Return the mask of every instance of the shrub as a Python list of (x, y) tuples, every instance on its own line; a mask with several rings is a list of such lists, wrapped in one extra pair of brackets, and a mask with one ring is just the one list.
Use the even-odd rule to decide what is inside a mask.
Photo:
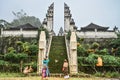
[(30, 45), (29, 50), (30, 50), (30, 54), (28, 55), (37, 55), (38, 53), (38, 46), (36, 45)]
[(30, 43), (29, 42), (25, 42), (25, 44), (24, 42), (22, 46), (24, 51), (22, 52), (29, 53), (29, 49)]
[(93, 53), (95, 53), (95, 50), (93, 49), (88, 49), (87, 52), (88, 54)]
[(0, 60), (0, 65), (4, 65), (5, 63), (5, 61), (4, 60)]
[(102, 75), (102, 73), (100, 72), (96, 72), (94, 75), (98, 77), (101, 77)]
[(116, 72), (107, 72), (105, 75), (105, 77), (112, 78), (116, 78), (120, 77), (120, 73)]
[(109, 55), (103, 55), (105, 56), (101, 56), (103, 60), (104, 65), (109, 65), (113, 66), (114, 65), (118, 65), (119, 63), (116, 58), (116, 57)]
[(97, 49), (100, 45), (96, 42), (95, 41), (92, 45), (93, 50), (94, 49)]
[(117, 50), (116, 55), (119, 55), (120, 57), (120, 47), (118, 47)]
[(108, 54), (108, 50), (105, 48), (102, 50), (100, 50), (99, 54), (103, 55)]
[(88, 58), (87, 56), (85, 60), (87, 62), (92, 66), (94, 66), (97, 62), (98, 55), (94, 54), (89, 54)]
[(77, 38), (77, 40), (80, 44), (81, 43), (84, 41), (84, 38)]
[(120, 77), (120, 73), (116, 72), (112, 72), (111, 75), (112, 78), (116, 78)]
[(78, 66), (79, 66), (83, 65), (84, 61), (85, 58), (83, 57), (78, 57)]
[(4, 58), (5, 56), (5, 60), (12, 62), (16, 62), (18, 59), (17, 60), (17, 55), (14, 53), (9, 53), (5, 54)]
[(78, 56), (86, 56), (87, 52), (86, 54), (86, 49), (84, 47), (80, 46), (78, 46), (77, 49)]
[(9, 47), (8, 50), (9, 53), (16, 53), (16, 51), (13, 47)]
[(22, 45), (24, 43), (21, 41), (16, 41), (17, 46), (18, 45)]
[(105, 77), (110, 78), (111, 78), (111, 72), (107, 72), (105, 75)]
[(18, 53), (17, 56), (18, 61), (20, 62), (22, 60), (26, 60), (28, 56), (27, 54), (23, 53)]

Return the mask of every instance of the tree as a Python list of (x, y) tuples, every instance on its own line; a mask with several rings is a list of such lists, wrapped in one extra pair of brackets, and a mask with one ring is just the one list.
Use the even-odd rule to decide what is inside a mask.
[(37, 18), (34, 16), (29, 16), (22, 10), (18, 12), (13, 12), (15, 11), (12, 12), (15, 17), (15, 19), (10, 23), (9, 23), (6, 21), (1, 19), (0, 22), (0, 26), (2, 21), (3, 24), (4, 22), (4, 26), (7, 27), (15, 27), (21, 25), (27, 24), (28, 23), (32, 25), (32, 26), (39, 27), (41, 26), (41, 22), (40, 22), (39, 18)]
[(110, 46), (112, 46), (112, 53), (115, 57), (116, 53), (118, 55), (120, 55), (119, 51), (120, 53), (120, 32), (117, 33), (117, 38), (112, 40), (110, 43)]
[(11, 24), (5, 20), (1, 19), (0, 20), (0, 28), (9, 28), (7, 27), (11, 26)]
[(37, 38), (39, 41), (39, 37), (41, 36), (39, 36), (41, 32), (41, 31), (45, 31), (46, 37), (46, 39), (49, 39), (49, 33), (47, 29), (46, 29), (42, 26), (38, 29), (38, 33)]
[(28, 55), (24, 53), (18, 53), (17, 56), (18, 60), (20, 63), (20, 72), (22, 72), (23, 68), (23, 61), (27, 59)]
[(96, 72), (97, 72), (96, 67), (95, 68), (97, 61), (98, 55), (96, 54), (89, 54), (89, 56), (85, 58), (85, 60), (88, 64), (89, 62), (89, 64), (95, 71)]
[(81, 45), (77, 47), (77, 55), (80, 56), (87, 56), (87, 52), (85, 48)]
[(32, 45), (31, 44), (29, 48), (30, 52), (30, 55), (37, 55), (38, 51), (38, 46), (33, 44)]

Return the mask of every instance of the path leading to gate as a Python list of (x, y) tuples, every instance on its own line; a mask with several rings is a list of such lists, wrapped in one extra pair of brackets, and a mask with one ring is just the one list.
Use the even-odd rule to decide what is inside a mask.
[(67, 59), (67, 55), (65, 43), (65, 37), (63, 36), (53, 36), (50, 50), (49, 56), (50, 62), (49, 63), (49, 67), (50, 73), (62, 73), (62, 67), (64, 59)]

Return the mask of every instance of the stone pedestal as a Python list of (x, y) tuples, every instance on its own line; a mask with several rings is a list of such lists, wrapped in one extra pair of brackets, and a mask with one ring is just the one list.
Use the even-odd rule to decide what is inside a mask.
[(77, 41), (75, 32), (71, 32), (70, 43), (70, 63), (69, 61), (70, 65), (69, 68), (70, 66), (70, 74), (77, 74), (78, 72), (77, 58)]
[(39, 47), (38, 60), (38, 72), (37, 70), (38, 74), (41, 74), (42, 70), (43, 62), (42, 64), (43, 59), (46, 55), (46, 38), (45, 31), (41, 31), (39, 42)]

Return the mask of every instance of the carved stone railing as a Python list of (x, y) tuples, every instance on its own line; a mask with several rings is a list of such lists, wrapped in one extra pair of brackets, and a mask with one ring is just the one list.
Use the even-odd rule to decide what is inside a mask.
[(52, 35), (51, 34), (48, 40), (48, 42), (46, 48), (47, 49), (46, 52), (46, 56), (50, 57), (49, 56), (49, 54), (51, 46), (52, 39)]
[(66, 45), (67, 53), (69, 64), (70, 74), (77, 74), (78, 73), (78, 69), (77, 56), (77, 46), (76, 33), (75, 32), (71, 32), (70, 41), (68, 40), (67, 39), (65, 34), (65, 41)]
[(65, 37), (65, 41), (67, 53), (68, 60), (69, 64), (70, 64), (69, 60), (70, 62), (70, 54), (69, 41), (67, 39), (66, 34)]

